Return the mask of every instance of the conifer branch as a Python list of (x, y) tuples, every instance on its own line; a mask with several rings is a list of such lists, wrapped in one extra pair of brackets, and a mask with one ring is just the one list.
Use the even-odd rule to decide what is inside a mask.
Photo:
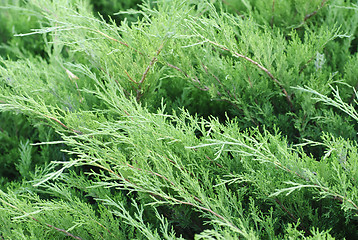
[(322, 0), (320, 6), (314, 11), (312, 13), (306, 14), (302, 22), (296, 27), (294, 28), (297, 29), (303, 26), (307, 21), (309, 19), (316, 15), (320, 9), (321, 10), (324, 6), (325, 4), (328, 0)]
[(111, 40), (119, 43), (129, 48), (131, 47), (126, 43), (112, 37), (111, 37), (108, 35), (98, 30), (95, 30), (95, 32), (96, 32), (107, 38)]
[(144, 82), (146, 78), (149, 71), (155, 63), (157, 60), (157, 58), (162, 50), (164, 46), (164, 41), (163, 41), (158, 49), (156, 53), (156, 56), (152, 58), (152, 59), (144, 72), (140, 81), (139, 82), (137, 88), (138, 86), (136, 100), (139, 102), (140, 99), (143, 94), (142, 91), (142, 85)]
[[(210, 73), (217, 81), (224, 90), (226, 94), (227, 93), (230, 98), (230, 99), (238, 101), (236, 100), (238, 100), (236, 96), (232, 94), (230, 90), (228, 90), (225, 86), (215, 74), (211, 73)], [(208, 69), (203, 63), (202, 65), (204, 68), (207, 74), (209, 73), (208, 70)], [(219, 94), (221, 95), (220, 91)], [(232, 103), (235, 105), (237, 104)]]
[(48, 116), (49, 115), (44, 115), (44, 117), (46, 117), (52, 120), (53, 120), (59, 124), (66, 129), (67, 129), (75, 133), (79, 134), (83, 134), (81, 131), (73, 129), (71, 129), (59, 120), (54, 117)]
[(66, 129), (69, 129), (69, 127), (68, 127), (59, 120), (55, 118), (50, 116), (44, 115), (46, 117), (52, 120), (53, 120), (58, 123), (63, 127)]
[(284, 94), (292, 112), (294, 112), (293, 104), (290, 96), (284, 87), (273, 75), (268, 69), (261, 65), (257, 62), (248, 57), (233, 51), (232, 51), (224, 46), (221, 45), (215, 42), (209, 40), (206, 42), (208, 42), (226, 51), (231, 52), (236, 56), (244, 59), (250, 62), (258, 67), (262, 70), (279, 86), (281, 90)]
[[(132, 184), (143, 191), (144, 192), (146, 192), (152, 196), (156, 199), (160, 198), (169, 200), (185, 205), (193, 206), (194, 207), (210, 213), (226, 222), (227, 223), (231, 226), (235, 228), (242, 233), (242, 231), (235, 225), (229, 221), (219, 214), (215, 212), (209, 208), (194, 204), (190, 202), (181, 201), (181, 200), (165, 195), (145, 189), (145, 188), (134, 183), (129, 180), (122, 177), (117, 174), (112, 170), (108, 168), (96, 163), (97, 166), (108, 171), (109, 172), (129, 183)], [(157, 174), (151, 171), (147, 171), (150, 173), (157, 176), (162, 178), (167, 181), (171, 184), (175, 186), (175, 184), (165, 177), (159, 174)], [(136, 169), (140, 171), (144, 171), (143, 170), (139, 168), (135, 168), (135, 167), (129, 164), (126, 164), (131, 168)], [(195, 200), (199, 202), (199, 204), (203, 202), (198, 198), (194, 196), (193, 196)]]
[(272, 29), (273, 27), (274, 20), (275, 6), (275, 0), (273, 0), (272, 5), (272, 13), (271, 22), (270, 23)]
[(164, 197), (175, 202), (177, 202), (181, 204), (186, 205), (192, 206), (194, 207), (210, 213), (215, 216), (221, 219), (225, 222), (229, 224), (231, 226), (238, 230), (241, 234), (243, 234), (242, 230), (231, 222), (226, 219), (221, 215), (208, 208), (197, 205), (190, 202), (188, 202), (182, 201), (174, 198), (168, 197)]
[(138, 85), (139, 83), (132, 79), (132, 78), (126, 70), (124, 70), (128, 78), (134, 83)]
[(304, 65), (300, 67), (299, 73), (300, 75), (303, 71), (314, 58), (315, 56), (314, 54)]
[(304, 18), (302, 25), (303, 23), (304, 25), (304, 21), (305, 22), (310, 18), (317, 14), (317, 13), (320, 9), (324, 7), (325, 3), (329, 0), (322, 0), (322, 1), (318, 9), (311, 13), (306, 15)]
[[(98, 30), (93, 30), (96, 32), (107, 38), (120, 44), (125, 46), (138, 53), (144, 56), (148, 56), (142, 52), (141, 52), (136, 49), (132, 47), (127, 43), (114, 38)], [(92, 30), (91, 28), (90, 30)]]
[[(298, 223), (298, 219), (281, 203), (277, 198), (274, 198), (274, 200), (288, 215), (294, 220), (296, 224)], [(307, 229), (304, 225), (303, 227), (303, 223), (300, 223), (299, 225), (302, 229), (303, 230), (304, 230), (306, 234), (312, 236), (312, 234), (309, 229)]]
[[(173, 65), (169, 63), (166, 63), (168, 66), (184, 74), (185, 77), (189, 79), (193, 82), (196, 82), (200, 84), (202, 83), (195, 77), (197, 79), (195, 79), (191, 77), (184, 71), (178, 67)], [(202, 91), (208, 91), (210, 87), (204, 86), (204, 88), (202, 88), (198, 86), (195, 84), (193, 84), (194, 87)]]
[(197, 197), (191, 194), (190, 194), (185, 190), (181, 187), (178, 186), (163, 175), (160, 174), (149, 170), (144, 170), (140, 168), (135, 167), (127, 163), (126, 165), (133, 169), (137, 169), (135, 170), (146, 172), (152, 175), (154, 175), (165, 180), (165, 181), (169, 183), (174, 187), (181, 190), (181, 191), (185, 192), (190, 195), (197, 201), (202, 204), (202, 201)]
[[(159, 155), (158, 153), (154, 153), (161, 157), (163, 157), (168, 160), (168, 161), (174, 165), (178, 167), (183, 171), (184, 171), (189, 174), (193, 177), (194, 177), (194, 174), (193, 173), (188, 171), (188, 170), (181, 166), (177, 166), (178, 165), (177, 163), (166, 156)], [(199, 179), (198, 179), (199, 181), (201, 180)], [(150, 152), (152, 152), (151, 150)]]
[[(342, 75), (341, 83), (347, 85), (355, 81), (350, 71), (355, 65), (351, 41), (342, 41), (325, 49), (326, 44), (336, 38), (356, 34), (350, 24), (358, 21), (358, 16), (351, 13), (358, 7), (347, 0), (329, 9), (329, 0), (320, 0), (300, 6), (297, 0), (285, 9), (276, 0), (244, 1), (238, 4), (227, 1), (207, 1), (157, 0), (156, 8), (144, 3), (140, 11), (127, 11), (142, 16), (139, 21), (108, 23), (93, 16), (87, 1), (69, 1), (28, 0), (21, 7), (32, 9), (30, 17), (26, 11), (14, 15), (17, 9), (0, 6), (0, 21), (9, 21), (4, 32), (12, 33), (13, 19), (28, 21), (20, 29), (28, 33), (15, 35), (30, 37), (18, 39), (0, 52), (10, 56), (0, 58), (0, 159), (11, 166), (0, 172), (0, 181), (6, 189), (8, 176), (19, 175), (7, 191), (22, 198), (0, 193), (1, 221), (0, 239), (11, 238), (11, 234), (19, 229), (19, 236), (41, 238), (43, 229), (50, 235), (57, 235), (76, 239), (130, 237), (174, 238), (187, 230), (198, 238), (235, 239), (239, 236), (265, 239), (277, 234), (283, 238), (295, 236), (329, 239), (333, 236), (347, 237), (355, 233), (353, 218), (358, 211), (356, 184), (357, 169), (355, 124), (358, 114), (353, 106), (358, 84), (348, 105), (340, 98), (336, 89), (328, 89), (326, 77), (337, 71)], [(308, 95), (301, 94), (294, 98), (289, 88), (288, 76), (297, 79), (297, 84), (314, 86)], [(322, 145), (311, 147), (300, 143), (302, 138), (317, 139), (325, 132)], [(323, 48), (334, 61), (327, 61), (322, 68), (323, 58), (317, 55)], [(177, 78), (182, 80), (175, 88), (160, 80)], [(69, 70), (64, 71), (64, 66), (78, 69), (82, 74), (81, 81)], [(328, 106), (311, 106), (316, 99), (343, 111), (334, 111)], [(233, 108), (221, 109), (222, 104), (208, 104), (212, 100), (228, 102)], [(30, 172), (32, 159), (46, 164), (36, 166), (34, 174)], [(142, 215), (152, 206), (157, 215), (148, 217)], [(339, 35), (336, 28), (327, 26), (334, 21), (346, 35)], [(46, 127), (30, 129), (38, 118)], [(296, 26), (305, 28), (303, 33), (290, 35)], [(164, 107), (156, 114), (152, 112), (159, 107), (158, 98), (162, 98)], [(330, 209), (330, 213), (320, 216), (310, 213)], [(350, 59), (348, 63), (333, 64), (335, 59)], [(179, 104), (190, 107), (191, 111), (177, 110)], [(209, 116), (207, 120), (199, 120), (194, 114)], [(355, 120), (344, 123), (345, 113)], [(59, 152), (64, 146), (71, 159)], [(18, 114), (8, 115), (4, 111), (25, 114), (27, 119)], [(326, 21), (321, 25), (317, 15), (322, 15)], [(226, 120), (223, 111), (232, 110)], [(287, 101), (282, 107), (275, 99)], [(201, 226), (206, 223), (213, 227), (209, 230)], [(64, 228), (75, 218), (72, 228)], [(192, 86), (207, 93), (200, 95)], [(30, 187), (23, 179), (36, 183)], [(50, 160), (64, 158), (47, 165)], [(30, 148), (31, 144), (44, 147)], [(159, 91), (149, 92), (149, 87)], [(274, 209), (267, 214), (267, 207)], [(132, 216), (133, 206), (137, 212)], [(238, 5), (243, 15), (237, 12)], [(129, 197), (134, 203), (128, 204)]]
[(1, 202), (10, 207), (20, 212), (21, 212), (28, 217), (35, 221), (39, 223), (55, 230), (61, 232), (70, 237), (74, 239), (81, 240), (83, 239), (70, 233), (63, 229), (59, 228), (47, 223), (41, 223), (41, 221), (34, 217), (28, 213), (27, 213), (23, 210), (22, 210), (15, 206), (1, 199), (0, 200)]
[(356, 86), (353, 87), (353, 93), (348, 103), (350, 106), (352, 104), (356, 97), (357, 98), (358, 97), (357, 92), (358, 88), (358, 84), (357, 82)]

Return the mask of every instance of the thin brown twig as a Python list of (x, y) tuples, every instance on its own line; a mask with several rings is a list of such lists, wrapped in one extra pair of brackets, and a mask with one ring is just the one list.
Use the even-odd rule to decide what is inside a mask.
[(191, 79), (191, 78), (188, 74), (178, 67), (173, 65), (169, 63), (167, 63), (168, 66), (174, 69), (175, 69), (180, 72), (184, 74), (187, 78)]
[(22, 210), (15, 206), (3, 200), (2, 202), (7, 205), (11, 207), (12, 208), (16, 209), (16, 210), (21, 212), (33, 220), (50, 228), (52, 228), (58, 231), (63, 233), (68, 236), (78, 240), (82, 240), (83, 239), (70, 233), (63, 229), (59, 228), (47, 223), (42, 223), (36, 218), (30, 215), (23, 210)]
[(115, 236), (110, 230), (97, 221), (96, 222), (97, 224), (103, 228), (110, 234), (113, 236)]
[(208, 42), (226, 51), (231, 52), (236, 56), (244, 59), (250, 62), (258, 67), (262, 70), (279, 86), (281, 90), (284, 94), (292, 112), (294, 112), (293, 104), (290, 96), (284, 87), (273, 75), (268, 69), (261, 65), (257, 62), (246, 56), (236, 52), (232, 51), (229, 49), (215, 42), (208, 40)]
[(314, 11), (313, 12), (306, 15), (305, 16), (303, 20), (295, 29), (297, 29), (304, 25), (307, 21), (309, 19), (317, 14), (319, 10), (320, 10), (324, 7), (325, 3), (329, 0), (322, 0), (320, 6)]
[[(237, 97), (232, 95), (230, 90), (228, 90), (216, 75), (210, 72), (210, 74), (214, 77), (224, 90), (229, 96), (232, 100), (233, 99), (237, 100)], [(209, 72), (207, 66), (206, 67), (203, 63), (202, 65), (206, 73), (209, 74)]]
[(124, 70), (127, 76), (133, 83), (138, 84), (138, 82), (134, 81), (127, 71), (125, 70)]
[(157, 60), (157, 58), (155, 57), (153, 57), (146, 69), (142, 76), (141, 80), (140, 80), (139, 84), (142, 84), (145, 80), (148, 73), (150, 69), (154, 64)]
[[(195, 79), (191, 77), (184, 71), (178, 67), (173, 65), (169, 63), (166, 63), (168, 66), (184, 74), (184, 76), (191, 80), (191, 81), (196, 82), (200, 84), (202, 83), (196, 78), (198, 77), (195, 77)], [(204, 88), (202, 88), (198, 86), (195, 84), (193, 84), (193, 86), (200, 90), (204, 91), (208, 91), (210, 87), (204, 86)]]
[(136, 49), (132, 47), (128, 44), (127, 43), (114, 38), (98, 30), (95, 30), (95, 32), (96, 32), (113, 41), (120, 43), (120, 44), (125, 46), (138, 53), (144, 56), (145, 56), (149, 57), (147, 55), (142, 52), (141, 52)]
[[(298, 220), (284, 205), (276, 198), (274, 198), (275, 202), (292, 218), (297, 224)], [(305, 231), (306, 234), (311, 235), (312, 235), (312, 234), (309, 229), (306, 228), (303, 224), (304, 223), (300, 223), (299, 225), (301, 229)]]
[(274, 17), (275, 7), (275, 0), (273, 0), (272, 7), (272, 13), (271, 22), (270, 25), (271, 23), (271, 28), (273, 28)]
[(310, 18), (317, 14), (317, 13), (320, 9), (324, 7), (325, 3), (329, 0), (322, 0), (322, 1), (319, 8), (313, 12), (309, 14), (306, 15), (304, 19), (304, 23), (305, 22)]
[[(94, 31), (100, 34), (109, 39), (119, 43), (129, 48), (131, 48), (127, 43), (120, 41), (119, 40), (109, 36), (109, 35), (106, 34), (98, 30)], [(138, 50), (134, 49), (132, 49), (136, 51)]]
[(52, 120), (53, 120), (59, 124), (66, 129), (67, 129), (78, 134), (83, 134), (82, 132), (74, 129), (71, 129), (59, 120), (53, 117), (47, 115), (43, 115), (46, 117)]
[(53, 120), (58, 123), (66, 129), (69, 129), (69, 127), (68, 127), (59, 120), (55, 118), (50, 116), (44, 115), (46, 117), (52, 120)]
[[(142, 83), (144, 82), (148, 73), (150, 69), (154, 64), (157, 60), (157, 58), (156, 58), (160, 53), (164, 45), (164, 42), (162, 42), (158, 50), (157, 49), (156, 57), (153, 57), (145, 71), (142, 76), (141, 80), (138, 82), (134, 81), (130, 76), (126, 70), (125, 72), (130, 80), (136, 84), (137, 84), (138, 90), (137, 88), (137, 93), (136, 100), (139, 101), (142, 95), (141, 88)], [(145, 56), (149, 57), (145, 54), (132, 47), (128, 44), (124, 42), (114, 38), (98, 30), (95, 30), (95, 32), (96, 32), (111, 40), (119, 43), (135, 51), (144, 56)]]
[(157, 60), (157, 56), (159, 55), (162, 50), (164, 46), (164, 42), (162, 42), (156, 53), (156, 56), (152, 58), (151, 62), (150, 63), (147, 68), (143, 74), (141, 79), (139, 83), (140, 84), (142, 84), (144, 82), (149, 70), (150, 70), (150, 69), (154, 64)]
[(141, 79), (138, 84), (137, 95), (136, 99), (138, 102), (143, 94), (141, 90), (142, 85), (144, 82), (150, 69), (152, 68), (154, 64), (157, 60), (157, 58), (162, 50), (164, 46), (164, 41), (163, 41), (158, 49), (156, 53), (156, 56), (152, 58), (152, 59), (144, 72)]
[(300, 75), (303, 71), (314, 58), (316, 56), (314, 55), (300, 68), (299, 73)]

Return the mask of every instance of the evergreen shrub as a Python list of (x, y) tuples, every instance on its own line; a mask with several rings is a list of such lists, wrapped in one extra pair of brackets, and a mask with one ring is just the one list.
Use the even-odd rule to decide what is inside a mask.
[(358, 3), (354, 1), (254, 0), (231, 1), (205, 0), (172, 0), (120, 2), (109, 5), (109, 1), (45, 0), (12, 1), (1, 0), (0, 29), (2, 36), (0, 67), (0, 161), (3, 167), (0, 171), (0, 239), (291, 239), (358, 239), (358, 162), (357, 139), (358, 116), (357, 109), (358, 58), (357, 51)]

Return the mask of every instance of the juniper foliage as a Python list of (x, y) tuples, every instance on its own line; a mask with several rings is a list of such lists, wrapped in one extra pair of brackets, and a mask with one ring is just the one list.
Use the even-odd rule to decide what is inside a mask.
[[(0, 236), (4, 239), (62, 239), (66, 237), (77, 239), (324, 239), (357, 238), (358, 196), (357, 110), (357, 38), (358, 5), (352, 1), (201, 1), (179, 0), (144, 2), (136, 9), (122, 11), (136, 16), (137, 20), (113, 21), (109, 18), (96, 17), (90, 2), (70, 0), (53, 1), (43, 0), (30, 0), (23, 3), (4, 1), (0, 10), (23, 14), (18, 24), (30, 18), (31, 27), (11, 38), (24, 45), (18, 46), (11, 41), (6, 44), (7, 54), (0, 59), (0, 111), (8, 125), (1, 127), (1, 140), (4, 144), (1, 160), (5, 167), (1, 172), (3, 186), (0, 191)], [(5, 138), (12, 131), (9, 115), (18, 122), (25, 130)], [(40, 51), (24, 47), (27, 40), (38, 43)]]

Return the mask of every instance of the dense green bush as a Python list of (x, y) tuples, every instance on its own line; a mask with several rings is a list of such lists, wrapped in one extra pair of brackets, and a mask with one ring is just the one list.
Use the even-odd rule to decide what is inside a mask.
[(358, 239), (358, 208), (357, 95), (358, 71), (357, 38), (358, 4), (352, 1), (270, 1), (230, 1), (186, 0), (146, 1), (139, 5), (137, 1), (108, 5), (110, 1), (69, 1), (30, 0), (25, 2), (1, 1), (0, 18), (9, 18), (8, 22), (0, 21), (3, 40), (0, 64), (0, 161), (4, 167), (0, 172), (0, 236), (4, 239), (62, 239), (67, 237), (77, 239), (291, 239)]

